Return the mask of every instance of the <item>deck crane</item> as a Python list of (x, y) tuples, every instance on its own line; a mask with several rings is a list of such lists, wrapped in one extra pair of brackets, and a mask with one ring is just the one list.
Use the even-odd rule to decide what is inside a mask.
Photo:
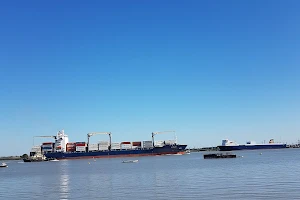
[(92, 133), (88, 133), (87, 136), (87, 146), (89, 146), (89, 141), (90, 137), (96, 135), (101, 134), (105, 134), (109, 135), (109, 150), (111, 146), (111, 132), (90, 132)]
[[(155, 135), (160, 134), (161, 134), (169, 132), (174, 132), (175, 133), (175, 131), (159, 131), (157, 132), (152, 132), (152, 140), (153, 148), (155, 146), (154, 137)], [(175, 134), (176, 143), (177, 143), (176, 135)]]

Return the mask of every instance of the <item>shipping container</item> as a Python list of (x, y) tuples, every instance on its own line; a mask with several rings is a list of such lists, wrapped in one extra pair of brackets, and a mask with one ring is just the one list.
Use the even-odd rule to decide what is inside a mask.
[(121, 149), (132, 149), (132, 145), (130, 144), (121, 144)]
[(66, 151), (69, 152), (75, 152), (76, 151), (76, 147), (74, 147), (68, 148), (67, 146)]
[(86, 142), (76, 142), (76, 146), (78, 144), (86, 144)]
[(137, 149), (141, 149), (143, 147), (139, 146), (132, 146), (132, 149), (137, 150)]
[(76, 144), (77, 143), (67, 143), (66, 146), (69, 147), (73, 147), (74, 146), (75, 148)]
[(108, 150), (109, 146), (108, 144), (99, 144), (99, 147), (98, 145), (99, 150)]
[(131, 146), (131, 142), (121, 142), (121, 144), (130, 144)]
[(81, 147), (79, 146), (84, 147), (86, 146), (86, 143), (76, 143), (76, 147)]
[(112, 143), (111, 145), (111, 149), (114, 150), (120, 150), (121, 148), (121, 144), (119, 143)]
[(53, 149), (53, 147), (49, 147), (45, 146), (47, 147), (42, 146), (42, 150), (45, 149)]
[(81, 152), (86, 151), (86, 147), (84, 146), (76, 146), (76, 150), (77, 152)]
[(143, 144), (152, 144), (152, 141), (143, 141)]
[(156, 147), (160, 147), (164, 146), (164, 141), (155, 141), (155, 145)]
[(44, 144), (41, 146), (53, 147), (55, 145), (51, 144)]
[(153, 144), (152, 141), (143, 141), (143, 143), (142, 148), (149, 149), (149, 148), (153, 148)]
[(98, 151), (99, 149), (99, 148), (98, 144), (89, 144), (88, 146), (88, 150), (91, 151)]
[(51, 149), (43, 149), (42, 152), (53, 152), (53, 150)]
[(42, 143), (42, 145), (53, 145), (55, 143), (51, 142), (46, 142)]
[(142, 143), (140, 141), (138, 142), (132, 142), (132, 146), (139, 146), (140, 147)]
[(176, 140), (166, 140), (164, 141), (166, 145), (172, 145), (176, 143)]
[(110, 146), (120, 146), (122, 144), (119, 142), (115, 142), (110, 144), (112, 145)]
[(53, 148), (42, 148), (41, 151), (44, 152), (53, 152)]

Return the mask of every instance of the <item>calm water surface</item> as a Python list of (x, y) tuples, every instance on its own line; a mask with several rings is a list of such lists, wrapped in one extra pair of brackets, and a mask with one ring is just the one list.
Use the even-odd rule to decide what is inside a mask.
[(104, 159), (94, 159), (35, 163), (24, 163), (16, 161), (7, 162), (9, 168), (0, 168), (0, 199), (27, 199), (115, 199), (143, 199), (147, 200), (166, 199), (241, 199), (300, 199), (300, 149), (284, 149), (282, 150), (244, 151), (236, 152), (241, 158), (231, 159), (203, 160), (203, 153), (191, 153), (190, 155), (174, 156), (138, 157), (139, 163), (121, 163), (124, 158)]

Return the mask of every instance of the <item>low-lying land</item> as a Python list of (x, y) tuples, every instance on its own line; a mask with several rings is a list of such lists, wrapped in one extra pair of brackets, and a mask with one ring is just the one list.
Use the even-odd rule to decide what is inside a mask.
[(22, 159), (21, 156), (8, 156), (4, 157), (0, 157), (0, 160), (21, 160)]
[(190, 148), (189, 150), (192, 152), (209, 151), (216, 151), (219, 149), (216, 147), (205, 147), (201, 148)]

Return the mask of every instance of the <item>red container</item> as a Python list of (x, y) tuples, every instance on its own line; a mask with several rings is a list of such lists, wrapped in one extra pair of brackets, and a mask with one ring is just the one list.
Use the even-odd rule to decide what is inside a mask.
[(74, 147), (75, 148), (76, 147), (76, 143), (67, 143), (66, 146), (69, 147)]
[(132, 146), (141, 146), (141, 142), (132, 142)]
[(121, 142), (121, 144), (131, 144), (131, 142)]
[(76, 150), (76, 148), (66, 148), (66, 151), (69, 152), (75, 152)]
[(46, 143), (42, 143), (42, 145), (52, 145), (54, 143), (52, 142), (44, 142)]
[(86, 146), (86, 143), (76, 143), (76, 147), (79, 146)]

